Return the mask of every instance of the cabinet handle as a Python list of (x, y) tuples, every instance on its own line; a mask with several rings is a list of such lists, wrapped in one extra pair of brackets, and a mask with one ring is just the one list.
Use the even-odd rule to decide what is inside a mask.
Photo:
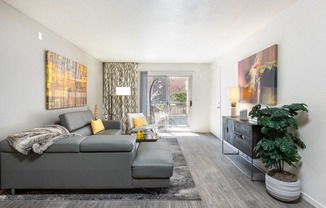
[(244, 135), (240, 135), (240, 138), (243, 139), (244, 139)]
[(229, 132), (228, 126), (226, 129), (227, 133)]

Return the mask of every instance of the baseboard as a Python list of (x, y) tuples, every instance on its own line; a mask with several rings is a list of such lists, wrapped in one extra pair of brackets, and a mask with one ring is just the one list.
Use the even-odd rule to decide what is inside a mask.
[(318, 202), (308, 195), (303, 192), (301, 192), (301, 197), (307, 201), (311, 204), (315, 206), (317, 208), (326, 208), (326, 206), (323, 205)]

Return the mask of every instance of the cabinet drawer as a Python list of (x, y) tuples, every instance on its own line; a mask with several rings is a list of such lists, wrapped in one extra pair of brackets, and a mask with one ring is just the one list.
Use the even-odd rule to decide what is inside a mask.
[(242, 135), (246, 137), (251, 138), (252, 136), (252, 127), (248, 125), (242, 124), (238, 122), (234, 122), (234, 130), (235, 134)]
[(242, 152), (249, 156), (250, 157), (252, 157), (252, 149), (253, 149), (252, 145), (252, 141), (251, 137), (247, 137), (246, 135), (235, 133), (234, 136), (234, 146)]

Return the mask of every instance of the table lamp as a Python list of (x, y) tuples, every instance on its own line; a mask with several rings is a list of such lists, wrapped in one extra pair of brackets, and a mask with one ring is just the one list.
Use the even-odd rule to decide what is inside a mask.
[(228, 100), (231, 101), (231, 117), (236, 117), (236, 103), (240, 98), (240, 89), (237, 87), (230, 87), (232, 88), (228, 88)]

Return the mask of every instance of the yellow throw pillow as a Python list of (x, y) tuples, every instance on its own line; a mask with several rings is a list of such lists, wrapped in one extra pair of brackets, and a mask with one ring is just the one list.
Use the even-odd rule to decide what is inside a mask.
[(103, 123), (101, 120), (102, 119), (98, 119), (96, 120), (91, 120), (91, 125), (93, 133), (94, 134), (95, 134), (101, 131), (105, 130)]
[(145, 117), (144, 116), (137, 118), (133, 118), (133, 123), (135, 127), (136, 128), (148, 125), (148, 123)]

